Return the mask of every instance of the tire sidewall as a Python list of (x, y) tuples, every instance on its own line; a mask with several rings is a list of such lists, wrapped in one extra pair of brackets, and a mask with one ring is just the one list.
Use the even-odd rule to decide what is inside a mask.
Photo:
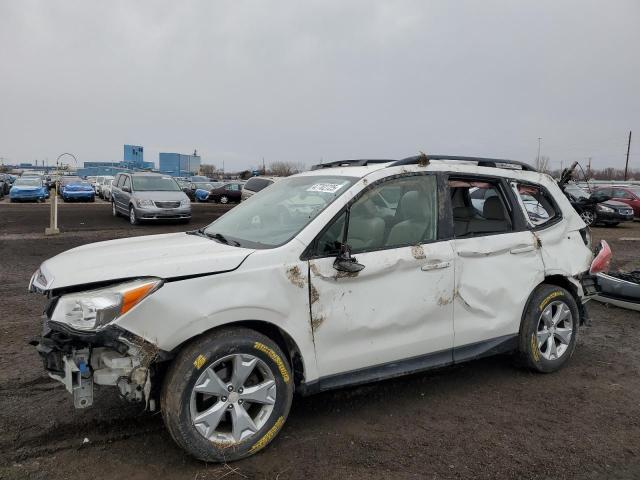
[[(553, 372), (563, 367), (570, 359), (575, 349), (578, 334), (579, 318), (579, 311), (575, 299), (571, 293), (564, 288), (552, 285), (540, 285), (533, 294), (528, 304), (523, 323), (520, 341), (520, 350), (529, 366), (534, 370), (545, 373)], [(541, 354), (537, 345), (537, 328), (540, 316), (546, 307), (551, 303), (556, 301), (560, 301), (566, 304), (572, 315), (572, 334), (570, 343), (566, 351), (559, 359), (547, 360)]]
[[(293, 376), (285, 356), (273, 341), (258, 333), (247, 329), (220, 331), (215, 335), (202, 337), (181, 352), (174, 362), (164, 382), (162, 398), (162, 412), (165, 423), (177, 443), (197, 458), (205, 461), (226, 462), (240, 459), (258, 452), (275, 438), (286, 421), (290, 409), (293, 393)], [(277, 386), (276, 402), (268, 420), (258, 432), (240, 443), (233, 445), (217, 444), (204, 438), (192, 424), (190, 409), (191, 393), (200, 375), (210, 366), (222, 357), (239, 353), (250, 354), (262, 360), (272, 372)]]

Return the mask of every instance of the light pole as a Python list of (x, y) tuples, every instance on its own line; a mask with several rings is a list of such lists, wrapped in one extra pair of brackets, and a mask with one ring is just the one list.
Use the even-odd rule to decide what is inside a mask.
[(540, 160), (541, 142), (542, 138), (540, 137), (538, 137), (538, 147), (536, 164), (536, 168), (539, 169), (540, 169)]
[[(45, 235), (55, 235), (60, 233), (57, 223), (58, 223), (58, 184), (57, 180), (54, 184), (54, 194), (51, 200), (50, 221), (50, 226), (47, 228), (45, 228)], [(70, 156), (74, 161), (75, 165), (77, 169), (77, 159), (73, 154), (69, 153), (63, 153), (57, 157), (56, 162), (56, 173), (59, 177), (59, 164), (60, 158), (66, 155)]]

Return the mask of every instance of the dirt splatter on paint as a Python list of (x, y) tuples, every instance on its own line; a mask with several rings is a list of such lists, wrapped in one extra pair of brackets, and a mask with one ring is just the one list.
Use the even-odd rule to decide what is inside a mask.
[(292, 284), (300, 288), (305, 288), (305, 278), (303, 277), (299, 267), (297, 265), (292, 267), (287, 270), (287, 277)]

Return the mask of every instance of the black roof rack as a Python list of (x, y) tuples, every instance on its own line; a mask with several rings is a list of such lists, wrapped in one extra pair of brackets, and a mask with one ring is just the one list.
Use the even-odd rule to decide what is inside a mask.
[(445, 161), (464, 161), (475, 162), (478, 166), (498, 168), (516, 168), (527, 171), (538, 171), (533, 167), (526, 163), (512, 160), (477, 157), (462, 156), (446, 155), (424, 154), (422, 155), (418, 155), (393, 162), (390, 166), (397, 166), (414, 164), (418, 164), (423, 162), (432, 160)]
[(349, 166), (365, 166), (373, 164), (394, 162), (397, 160), (389, 159), (356, 159), (352, 160), (342, 160), (324, 163), (313, 165), (310, 170), (316, 170), (324, 168), (346, 167)]

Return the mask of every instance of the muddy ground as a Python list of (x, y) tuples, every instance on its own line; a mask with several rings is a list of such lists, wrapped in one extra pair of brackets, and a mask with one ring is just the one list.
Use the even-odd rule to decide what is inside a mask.
[[(113, 219), (106, 203), (61, 205), (60, 222), (64, 234), (50, 239), (41, 235), (48, 220), (47, 205), (0, 202), (0, 478), (68, 479), (74, 478), (175, 479), (399, 478), (564, 479), (640, 478), (640, 314), (594, 303), (589, 307), (594, 325), (580, 330), (577, 350), (569, 365), (557, 374), (536, 375), (516, 367), (509, 356), (494, 357), (433, 372), (296, 399), (289, 420), (277, 439), (265, 450), (252, 458), (228, 465), (208, 465), (192, 459), (174, 445), (158, 414), (143, 413), (137, 406), (125, 404), (109, 389), (98, 392), (95, 406), (83, 411), (73, 410), (71, 399), (62, 386), (44, 375), (39, 357), (27, 343), (39, 330), (44, 298), (25, 292), (29, 278), (43, 260), (69, 248), (89, 242), (134, 235), (183, 230), (208, 223), (228, 207), (195, 204), (192, 226), (162, 224), (131, 228), (124, 218)], [(594, 228), (594, 236), (610, 239), (618, 267), (638, 266), (640, 241), (620, 239), (640, 238), (640, 222), (613, 228)]]

